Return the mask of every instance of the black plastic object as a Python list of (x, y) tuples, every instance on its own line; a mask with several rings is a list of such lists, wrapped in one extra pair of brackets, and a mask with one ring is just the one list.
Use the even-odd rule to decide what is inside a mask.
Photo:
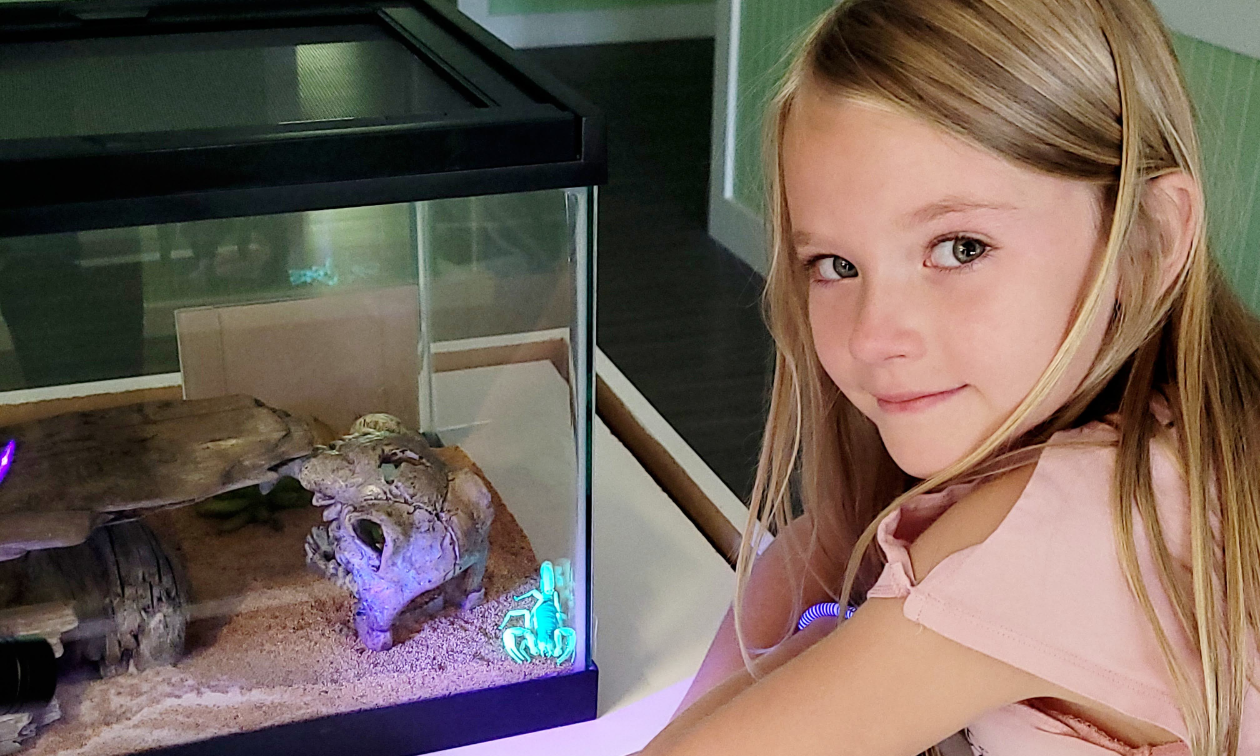
[(57, 666), (54, 652), (50, 644), (42, 639), (0, 639), (0, 715), (36, 712), (46, 706), (54, 697), (57, 681)]
[(344, 4), (263, 0), (241, 6), (192, 0), (0, 2), (0, 202), (0, 237), (176, 222), (593, 185), (606, 181), (605, 129), (600, 115), (563, 85), (441, 0)]

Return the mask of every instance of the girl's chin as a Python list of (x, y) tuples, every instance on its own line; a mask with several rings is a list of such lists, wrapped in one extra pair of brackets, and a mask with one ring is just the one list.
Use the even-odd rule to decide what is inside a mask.
[(904, 472), (913, 477), (921, 479), (926, 478), (946, 468), (962, 457), (969, 449), (958, 445), (959, 438), (955, 436), (936, 444), (924, 443), (925, 439), (921, 436), (898, 443), (902, 439), (893, 439), (883, 436), (884, 442), (893, 460)]

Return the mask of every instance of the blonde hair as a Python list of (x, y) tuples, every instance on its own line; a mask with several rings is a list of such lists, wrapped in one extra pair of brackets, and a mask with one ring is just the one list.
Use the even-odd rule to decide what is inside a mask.
[[(1161, 267), (1168, 246), (1143, 190), (1150, 179), (1181, 170), (1202, 188), (1200, 148), (1191, 103), (1166, 28), (1148, 0), (850, 0), (829, 11), (810, 29), (770, 109), (765, 140), (771, 259), (765, 294), (766, 319), (778, 346), (765, 437), (737, 568), (736, 627), (747, 666), (754, 671), (754, 652), (745, 641), (741, 607), (759, 532), (776, 532), (791, 520), (794, 492), (814, 523), (809, 546), (847, 564), (838, 601), (860, 600), (883, 566), (873, 540), (877, 524), (914, 495), (1007, 470), (1057, 432), (1115, 410), (1119, 417), (1113, 504), (1115, 535), (1128, 583), (1156, 633), (1188, 729), (1193, 756), (1236, 756), (1250, 661), (1248, 641), (1260, 626), (1260, 442), (1254, 407), (1260, 406), (1260, 326), (1231, 290), (1209, 252), (1201, 222), (1184, 265), (1167, 288)], [(795, 259), (780, 162), (784, 129), (798, 95), (808, 84), (840, 97), (878, 102), (930, 123), (1014, 163), (1098, 186), (1106, 244), (1062, 345), (1026, 398), (987, 440), (945, 469), (915, 484), (889, 457), (873, 424), (842, 395), (824, 372), (815, 355), (806, 308), (805, 273)], [(1160, 525), (1151, 480), (1149, 448), (1160, 427), (1149, 409), (1153, 392), (1166, 392), (1190, 495), (1191, 585), (1178, 578)], [(1160, 582), (1172, 600), (1179, 623), (1198, 651), (1199, 659), (1179, 659), (1139, 573), (1134, 532), (1135, 511), (1150, 542)], [(1016, 435), (1064, 374), (1094, 318), (1111, 316), (1100, 351), (1076, 392), (1032, 430)], [(1105, 312), (1108, 280), (1119, 280), (1115, 314)]]

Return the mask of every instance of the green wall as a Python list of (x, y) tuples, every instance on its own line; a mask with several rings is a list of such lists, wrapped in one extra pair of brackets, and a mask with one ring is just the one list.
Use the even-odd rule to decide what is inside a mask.
[(1210, 230), (1215, 251), (1238, 291), (1254, 310), (1260, 312), (1260, 61), (1187, 36), (1175, 35), (1175, 46), (1198, 110), (1208, 184), (1207, 190), (1211, 217)]
[[(1174, 34), (1175, 46), (1199, 113), (1204, 148), (1214, 248), (1242, 297), (1260, 312), (1260, 59), (1252, 58), (1184, 35)], [(762, 119), (766, 105), (786, 67), (788, 53), (816, 17), (832, 5), (831, 0), (744, 0), (741, 6), (738, 87), (735, 122), (734, 199), (760, 215), (763, 205), (760, 154)]]
[(564, 12), (639, 8), (651, 6), (692, 4), (708, 4), (713, 0), (489, 0), (489, 11), (491, 16)]
[(765, 108), (786, 68), (789, 55), (795, 44), (817, 17), (834, 4), (831, 0), (742, 0), (741, 7), (738, 60), (738, 84), (735, 122), (734, 197), (741, 204), (761, 214), (763, 207), (761, 161), (761, 130)]

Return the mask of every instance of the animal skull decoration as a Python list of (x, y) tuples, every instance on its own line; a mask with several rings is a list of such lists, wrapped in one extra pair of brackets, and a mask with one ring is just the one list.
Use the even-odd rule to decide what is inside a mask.
[(396, 417), (376, 413), (358, 419), (347, 437), (321, 448), (303, 464), (298, 475), (301, 484), (313, 493), (313, 504), (324, 507), (323, 518), (327, 525), (315, 527), (306, 539), (306, 562), (355, 595), (354, 626), (361, 641), (370, 649), (382, 652), (393, 645), (391, 627), (397, 614), (421, 593), (441, 587), (440, 604), (457, 604), (465, 609), (478, 605), (484, 597), (482, 583), (488, 552), (489, 530), (493, 515), (491, 495), (483, 480), (470, 469), (452, 469), (435, 454), (422, 436), (405, 428)]

